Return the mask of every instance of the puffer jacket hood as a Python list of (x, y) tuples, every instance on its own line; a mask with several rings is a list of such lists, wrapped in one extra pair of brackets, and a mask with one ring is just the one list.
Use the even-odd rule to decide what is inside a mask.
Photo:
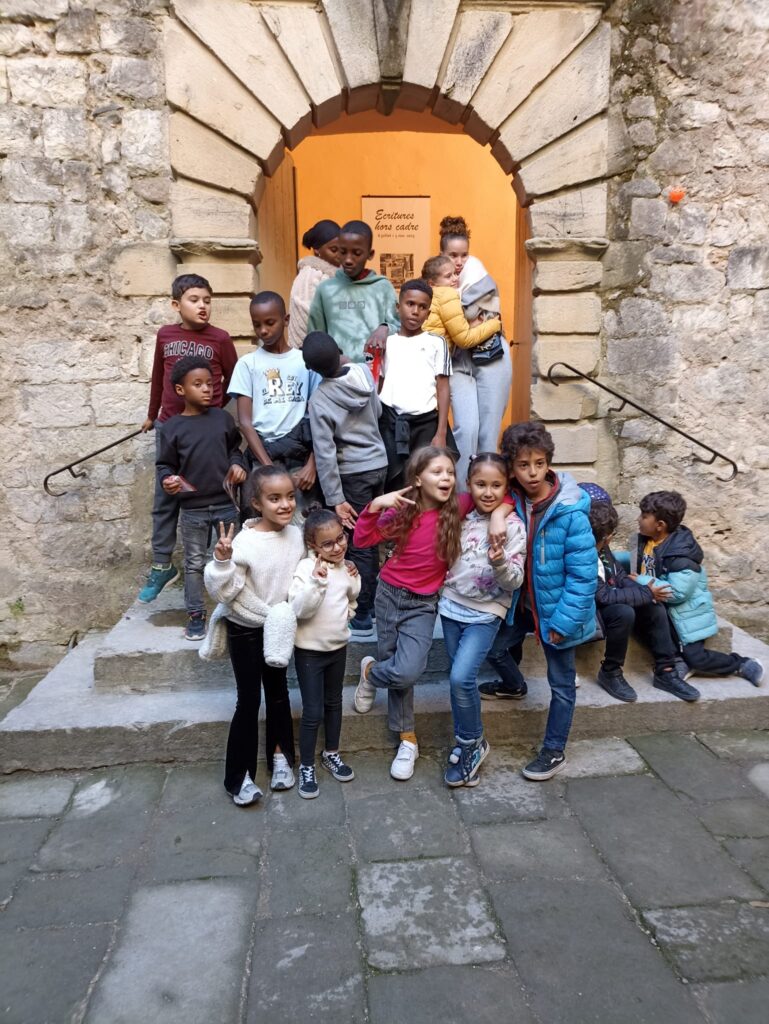
[(360, 410), (369, 403), (371, 395), (374, 390), (374, 383), (370, 372), (364, 364), (354, 363), (347, 365), (345, 373), (338, 377), (326, 378), (323, 383), (324, 395), (327, 401), (336, 405), (346, 412)]

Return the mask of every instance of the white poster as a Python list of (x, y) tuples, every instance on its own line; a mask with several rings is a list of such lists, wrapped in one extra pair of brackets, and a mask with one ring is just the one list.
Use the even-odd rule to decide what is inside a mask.
[(362, 220), (369, 224), (373, 230), (374, 265), (380, 274), (389, 278), (397, 290), (404, 281), (420, 277), (424, 261), (438, 251), (438, 240), (431, 238), (430, 205), (430, 196), (361, 196)]

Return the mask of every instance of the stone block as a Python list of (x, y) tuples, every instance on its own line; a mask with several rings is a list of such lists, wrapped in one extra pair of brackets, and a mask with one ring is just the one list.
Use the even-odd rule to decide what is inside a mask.
[(0, 105), (7, 105), (9, 100), (9, 90), (7, 74), (7, 61), (3, 56), (0, 60)]
[(15, 56), (21, 53), (27, 53), (48, 54), (51, 49), (51, 41), (49, 36), (24, 25), (10, 24), (2, 24), (0, 28), (0, 54), (7, 56)]
[(41, 151), (38, 137), (38, 112), (28, 108), (8, 104), (0, 106), (0, 154), (4, 155), (16, 153), (27, 157)]
[(334, 60), (329, 50), (320, 13), (316, 10), (308, 7), (280, 6), (263, 6), (261, 10), (263, 18), (308, 94), (315, 110), (314, 120), (317, 125), (322, 125), (336, 119), (342, 112), (342, 86), (338, 78)]
[(42, 123), (43, 149), (46, 157), (67, 160), (87, 157), (90, 152), (88, 127), (84, 111), (79, 109), (48, 109), (43, 112)]
[(634, 198), (631, 202), (631, 209), (629, 235), (631, 239), (648, 238), (661, 239), (665, 237), (665, 228), (668, 212), (668, 205), (663, 199), (645, 198)]
[(276, 167), (282, 157), (283, 143), (279, 123), (252, 95), (199, 41), (170, 17), (164, 24), (164, 50), (166, 57), (166, 94), (169, 102), (256, 156), (270, 171)]
[(38, 158), (24, 158), (10, 157), (4, 161), (2, 169), (2, 179), (10, 198), (19, 203), (48, 203), (55, 202), (61, 198), (61, 186), (62, 178), (60, 165), (50, 160)]
[(769, 838), (769, 803), (756, 799), (739, 797), (720, 800), (700, 807), (696, 813), (707, 829), (715, 835), (744, 838)]
[(160, 88), (155, 67), (151, 61), (136, 57), (122, 56), (116, 56), (111, 58), (106, 80), (108, 89), (116, 95), (139, 101), (145, 101), (153, 99), (159, 94)]
[(94, 421), (97, 426), (140, 424), (146, 415), (147, 399), (147, 389), (143, 383), (103, 383), (94, 385), (91, 390), (92, 401), (94, 412)]
[[(351, 891), (353, 880), (350, 858), (349, 840), (342, 829), (319, 828), (296, 831), (282, 829), (271, 833), (266, 841), (262, 864), (270, 883), (262, 888), (259, 910), (260, 916), (281, 919), (298, 914), (342, 913), (351, 910)], [(321, 800), (325, 795), (324, 778), (320, 780)], [(327, 785), (337, 785), (332, 779)], [(319, 865), (323, 865), (322, 871), (318, 871)]]
[(560, 384), (556, 387), (548, 381), (538, 381), (531, 389), (531, 409), (535, 417), (550, 423), (560, 421), (570, 421), (588, 418), (595, 414), (598, 402), (595, 390), (587, 385), (571, 384)]
[(637, 95), (632, 97), (625, 106), (625, 113), (628, 118), (655, 118), (657, 115), (656, 101), (652, 95)]
[(18, 423), (33, 426), (37, 429), (56, 427), (70, 427), (89, 424), (91, 420), (91, 412), (88, 402), (88, 392), (85, 384), (52, 384), (44, 386), (30, 386), (20, 389), (20, 399), (21, 409), (18, 415)]
[(469, 132), (483, 145), (506, 118), (521, 105), (539, 84), (549, 76), (596, 25), (600, 16), (596, 10), (538, 10), (514, 17), (512, 30), (496, 56), (491, 72), (484, 78), (472, 99), (472, 112), (468, 125)]
[(327, 18), (347, 83), (351, 90), (380, 83), (380, 72), (378, 50), (374, 19), (373, 5), (368, 3), (351, 5), (345, 0), (322, 0), (322, 6)]
[(684, 129), (692, 129), (715, 123), (721, 117), (721, 108), (717, 103), (701, 101), (693, 98), (686, 98), (673, 104), (669, 117), (671, 124)]
[(727, 800), (750, 797), (752, 792), (750, 785), (733, 766), (719, 760), (693, 737), (663, 734), (637, 737), (632, 740), (633, 745), (656, 774), (673, 790), (683, 793), (693, 801), (705, 803), (715, 800)]
[(601, 23), (545, 80), (513, 113), (500, 128), (498, 146), (503, 146), (517, 164), (608, 107), (609, 95), (609, 68), (611, 28), (608, 23)]
[(33, 777), (6, 780), (0, 786), (0, 818), (36, 818), (61, 814), (65, 810), (74, 789), (74, 780), (66, 777)]
[(716, 269), (701, 265), (687, 265), (675, 264), (668, 266), (656, 265), (651, 275), (650, 290), (681, 303), (693, 303), (714, 300), (724, 287), (725, 281), (724, 274)]
[(633, 145), (640, 148), (650, 148), (656, 144), (657, 138), (657, 132), (655, 124), (650, 121), (640, 121), (630, 125), (627, 130), (627, 134)]
[(679, 361), (678, 345), (673, 337), (664, 335), (657, 337), (639, 335), (638, 337), (622, 338), (609, 338), (607, 346), (607, 370), (609, 374), (619, 377), (625, 377), (631, 380), (636, 377), (659, 378), (661, 374), (669, 375), (678, 369)]
[(600, 261), (545, 260), (540, 258), (535, 265), (534, 276), (534, 287), (540, 291), (549, 291), (562, 292), (595, 287), (601, 283), (603, 268)]
[(110, 279), (112, 287), (117, 294), (124, 296), (147, 295), (169, 295), (170, 285), (177, 272), (177, 264), (176, 259), (165, 244), (158, 244), (135, 244), (122, 249), (114, 258), (110, 267)]
[(157, 41), (157, 35), (152, 25), (145, 19), (138, 17), (113, 18), (102, 22), (100, 28), (100, 41), (101, 49), (108, 52), (143, 55), (150, 54), (155, 48)]
[(348, 799), (354, 801), (354, 813), (351, 817), (351, 827), (360, 861), (381, 861), (398, 858), (463, 855), (468, 852), (460, 820), (453, 808), (446, 807), (442, 796), (413, 787), (408, 790), (401, 788), (395, 791), (391, 788), (380, 794), (359, 798), (353, 793)]
[(440, 82), (440, 94), (433, 108), (433, 114), (452, 123), (457, 123), (492, 63), (497, 53), (512, 29), (513, 21), (511, 14), (505, 11), (470, 10), (461, 12), (458, 18), (453, 47)]
[(144, 109), (126, 110), (122, 116), (121, 152), (128, 170), (148, 173), (167, 172), (169, 163), (168, 156), (167, 118), (164, 111)]
[[(232, 1019), (238, 1014), (242, 980), (242, 968), (247, 950), (254, 894), (253, 887), (229, 880), (216, 879), (139, 889), (132, 898), (118, 944), (96, 988), (89, 1009), (88, 1019), (93, 1022), (162, 1018), (170, 1024), (199, 1020)], [(210, 956), (213, 949), (217, 951), (217, 970), (210, 971)], [(205, 935), (205, 942), (189, 943), (189, 934)]]
[(226, 294), (253, 294), (257, 287), (258, 282), (257, 271), (252, 265), (245, 263), (237, 263), (228, 261), (212, 262), (192, 261), (183, 263), (178, 269), (179, 273), (199, 274), (208, 280), (215, 296)]
[(69, 7), (69, 0), (4, 0), (2, 10), (3, 17), (10, 19), (24, 19), (31, 18), (43, 21), (53, 21), (66, 14)]
[(76, 251), (90, 247), (93, 235), (92, 224), (87, 206), (65, 203), (54, 210), (53, 219), (53, 232), (55, 245), (64, 250)]
[(610, 333), (619, 337), (638, 336), (656, 336), (669, 330), (669, 322), (668, 315), (659, 302), (641, 297), (632, 297), (622, 300), (619, 306), (617, 322), (615, 327)]
[(605, 871), (575, 817), (541, 822), (523, 822), (481, 826), (471, 829), (471, 840), (484, 873), (492, 881), (512, 880), (516, 881), (523, 877), (594, 879), (605, 877)]
[(698, 986), (697, 990), (699, 999), (706, 1010), (709, 1020), (716, 1024), (734, 1024), (734, 1020), (745, 1021), (761, 1021), (769, 1001), (769, 979), (761, 978)]
[(664, 139), (648, 158), (649, 164), (652, 171), (675, 175), (686, 174), (694, 170), (696, 163), (695, 151), (687, 137), (669, 137)]
[(743, 246), (735, 249), (730, 253), (727, 265), (727, 282), (730, 289), (737, 290), (764, 289), (769, 287), (769, 246)]
[(253, 327), (249, 313), (249, 299), (247, 295), (239, 298), (216, 298), (216, 325), (227, 331), (234, 338), (253, 338)]
[(13, 102), (43, 107), (64, 107), (71, 108), (80, 104), (85, 100), (87, 88), (86, 66), (76, 58), (61, 57), (57, 58), (21, 58), (13, 61), (8, 68), (8, 81)]
[(556, 237), (560, 236), (581, 237), (605, 236), (607, 223), (607, 185), (602, 183), (582, 189), (569, 191), (553, 198), (534, 202), (528, 209), (531, 227), (531, 235), (535, 237)]
[(222, 237), (241, 238), (250, 236), (253, 225), (253, 211), (247, 201), (235, 195), (180, 179), (173, 183), (171, 191), (171, 213), (173, 234), (178, 237), (193, 238)]
[(581, 425), (579, 426), (553, 426), (550, 430), (555, 446), (555, 460), (560, 464), (573, 464), (578, 465), (595, 462), (598, 456), (598, 435), (597, 428), (592, 425)]
[(648, 247), (644, 241), (623, 241), (610, 244), (602, 261), (603, 267), (603, 288), (607, 290), (623, 288), (631, 288), (640, 282), (645, 272), (643, 263)]
[[(606, 118), (598, 117), (579, 127), (567, 136), (552, 143), (524, 161), (518, 176), (526, 197), (531, 198), (553, 192), (584, 181), (602, 177), (607, 173), (608, 128)], [(511, 161), (498, 151), (495, 146), (492, 151), (506, 171), (512, 169)]]
[[(565, 362), (573, 366), (582, 373), (591, 374), (597, 369), (601, 354), (601, 344), (598, 335), (538, 335), (533, 348), (533, 353), (536, 370), (540, 375), (545, 376), (549, 367), (555, 363)], [(568, 372), (559, 366), (558, 375), (569, 376)]]
[(78, 926), (114, 921), (122, 917), (125, 902), (133, 874), (133, 867), (115, 867), (74, 875), (57, 875), (46, 877), (29, 876), (22, 881), (10, 905), (4, 912), (4, 921), (16, 927), (30, 928)]
[(273, 35), (265, 24), (257, 7), (243, 4), (238, 0), (219, 0), (215, 5), (201, 4), (193, 0), (179, 0), (174, 8), (176, 14), (243, 84), (284, 126), (288, 145), (295, 145), (307, 131), (300, 128), (304, 120), (309, 127), (310, 109), (307, 97), (300, 82)]
[(538, 334), (581, 334), (598, 333), (601, 325), (601, 303), (599, 297), (593, 293), (542, 295), (535, 297), (533, 304), (533, 314), (535, 329)]
[(96, 14), (91, 10), (71, 10), (69, 15), (58, 24), (55, 36), (55, 43), (57, 51), (64, 53), (85, 54), (93, 52), (99, 49), (99, 29)]
[(454, 23), (460, 0), (412, 0), (409, 13), (408, 35), (403, 74), (403, 82), (419, 86), (430, 92), (435, 86)]
[(179, 175), (249, 197), (254, 194), (262, 178), (262, 171), (258, 162), (226, 139), (195, 121), (179, 110), (171, 114), (169, 126), (171, 168)]

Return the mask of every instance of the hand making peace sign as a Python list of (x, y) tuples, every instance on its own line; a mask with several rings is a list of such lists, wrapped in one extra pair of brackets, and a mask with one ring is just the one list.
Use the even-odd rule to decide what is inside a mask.
[(224, 524), (221, 520), (219, 523), (219, 539), (214, 549), (214, 558), (220, 561), (230, 560), (232, 553), (232, 543), (235, 533), (235, 524), (231, 522), (226, 533), (225, 532)]

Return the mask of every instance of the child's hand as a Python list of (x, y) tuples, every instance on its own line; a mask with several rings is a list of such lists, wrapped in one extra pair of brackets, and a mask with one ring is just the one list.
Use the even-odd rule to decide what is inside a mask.
[(379, 349), (385, 351), (387, 339), (389, 335), (389, 329), (387, 325), (381, 324), (370, 335), (364, 347), (367, 349)]
[(225, 534), (224, 522), (219, 521), (219, 539), (214, 549), (214, 558), (219, 561), (226, 561), (230, 559), (232, 554), (232, 541), (235, 534), (235, 524), (231, 522)]
[(492, 541), (490, 538), (489, 542), (488, 553), (488, 562), (493, 565), (500, 562), (504, 561), (504, 544), (499, 542), (496, 540)]
[(327, 563), (318, 555), (315, 562), (312, 573), (313, 577), (317, 579), (326, 579), (328, 575), (328, 570)]
[(405, 497), (405, 494), (414, 489), (410, 486), (395, 491), (389, 492), (378, 497), (373, 500), (369, 507), (371, 512), (376, 512), (391, 508), (399, 509), (409, 505), (417, 505), (416, 501)]
[(430, 446), (445, 448), (447, 441), (445, 432), (441, 433), (436, 432), (436, 433), (430, 442)]
[(237, 465), (231, 465), (225, 477), (224, 484), (238, 485), (245, 481), (247, 475), (244, 469)]
[(302, 468), (293, 474), (293, 478), (295, 485), (299, 490), (306, 491), (311, 489), (316, 481), (316, 473), (314, 459), (309, 459)]
[(345, 528), (352, 530), (358, 517), (358, 513), (356, 513), (354, 509), (348, 502), (345, 501), (335, 506), (335, 511)]
[(145, 419), (140, 428), (142, 432), (148, 432), (154, 429), (154, 422), (152, 418)]
[(673, 595), (669, 585), (651, 579), (647, 585), (656, 601), (665, 602)]
[(503, 547), (507, 538), (507, 515), (512, 511), (512, 507), (503, 504), (497, 507), (490, 515), (488, 530), (488, 538), (490, 547)]
[(351, 561), (345, 559), (345, 566), (349, 575), (353, 578), (359, 577), (359, 572), (357, 566)]
[(549, 632), (549, 641), (552, 645), (556, 645), (562, 642), (566, 638), (556, 631), (551, 629)]
[(165, 492), (172, 495), (178, 494), (181, 489), (181, 482), (178, 476), (172, 475), (164, 478), (162, 482), (162, 486)]

